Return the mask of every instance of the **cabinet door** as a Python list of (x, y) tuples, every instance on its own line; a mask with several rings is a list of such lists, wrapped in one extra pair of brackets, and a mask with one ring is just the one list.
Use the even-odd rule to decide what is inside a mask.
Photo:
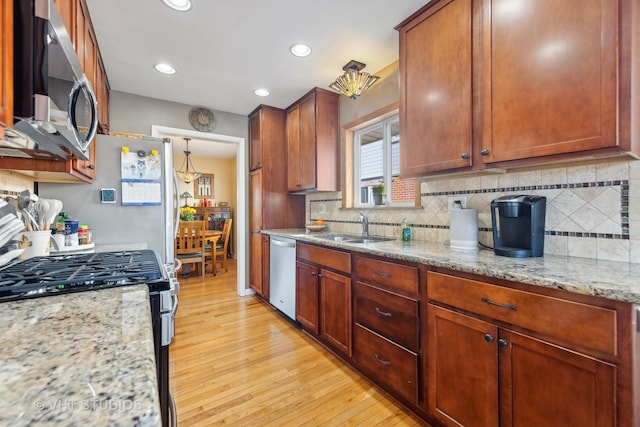
[(97, 58), (96, 82), (96, 86), (95, 88), (98, 105), (99, 132), (107, 133), (109, 129), (109, 99), (110, 95), (109, 90), (109, 84), (105, 68), (99, 52)]
[(250, 231), (249, 252), (249, 280), (250, 288), (260, 295), (264, 297), (263, 280), (263, 264), (262, 241), (262, 234)]
[(257, 170), (250, 173), (249, 180), (249, 231), (250, 235), (249, 248), (249, 276), (250, 287), (255, 290), (258, 294), (263, 295), (263, 266), (262, 243), (262, 236), (260, 232), (262, 228), (262, 170)]
[(615, 426), (615, 367), (603, 362), (515, 332), (500, 330), (500, 340), (507, 346), (500, 349), (500, 372), (501, 426), (529, 426), (542, 425), (550, 427), (578, 426), (609, 427)]
[(2, 29), (0, 32), (0, 126), (12, 126), (13, 122), (13, 0), (0, 0), (0, 22)]
[(483, 45), (483, 143), (485, 162), (493, 162), (575, 152), (592, 149), (616, 146), (616, 113), (618, 14), (618, 2), (609, 0), (569, 0), (565, 1), (545, 0), (530, 2), (514, 2), (510, 0), (485, 1)]
[(297, 191), (302, 189), (302, 184), (300, 180), (300, 149), (300, 108), (298, 104), (287, 111), (286, 121), (287, 143), (287, 187), (288, 191)]
[(320, 336), (330, 345), (334, 348), (347, 356), (351, 356), (351, 282), (350, 278), (322, 269), (320, 272)]
[(249, 130), (250, 152), (250, 157), (249, 161), (250, 165), (250, 170), (254, 170), (262, 167), (262, 138), (260, 122), (261, 124), (261, 112), (259, 111), (250, 117)]
[(400, 114), (400, 121), (402, 141), (400, 173), (403, 177), (420, 176), (430, 172), (471, 166), (472, 159), (472, 0), (450, 0), (440, 2), (400, 29), (400, 70), (402, 82)]
[(316, 95), (313, 93), (300, 102), (300, 119), (299, 123), (300, 131), (300, 157), (299, 182), (303, 190), (316, 188)]
[(263, 215), (262, 170), (251, 171), (249, 178), (249, 228), (251, 232), (261, 232), (263, 221)]
[(430, 414), (448, 426), (482, 427), (498, 427), (498, 354), (497, 349), (498, 331), (495, 325), (429, 304), (427, 309), (428, 327), (428, 405)]
[(76, 7), (78, 7), (77, 0), (53, 0), (60, 15), (64, 25), (68, 33), (71, 40), (73, 46), (76, 47), (76, 28), (75, 24), (76, 18)]
[(262, 245), (261, 251), (262, 259), (262, 296), (268, 300), (270, 296), (270, 237), (267, 235), (261, 235)]
[(319, 332), (319, 297), (318, 280), (319, 268), (300, 262), (296, 262), (296, 320), (300, 322), (306, 330), (317, 335)]

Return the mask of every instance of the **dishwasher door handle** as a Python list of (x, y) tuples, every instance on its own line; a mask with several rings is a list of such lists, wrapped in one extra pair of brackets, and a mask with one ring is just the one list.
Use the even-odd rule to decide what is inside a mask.
[(284, 247), (295, 248), (296, 246), (296, 244), (295, 243), (291, 243), (278, 240), (274, 240), (272, 237), (271, 242), (271, 244), (275, 246), (280, 246)]

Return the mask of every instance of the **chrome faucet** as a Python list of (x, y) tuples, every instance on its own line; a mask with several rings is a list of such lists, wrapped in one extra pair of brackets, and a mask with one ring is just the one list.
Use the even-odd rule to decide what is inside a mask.
[(369, 223), (368, 219), (361, 211), (360, 213), (360, 222), (362, 223), (362, 227), (363, 231), (362, 232), (363, 236), (368, 237), (369, 237), (369, 228), (368, 230)]

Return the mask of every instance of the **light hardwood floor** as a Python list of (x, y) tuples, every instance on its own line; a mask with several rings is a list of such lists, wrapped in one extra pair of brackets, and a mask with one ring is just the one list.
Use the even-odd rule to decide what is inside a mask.
[(179, 307), (177, 312), (175, 338), (170, 350), (170, 383), (176, 402), (179, 427), (224, 425), (245, 426), (413, 426), (423, 425), (385, 397), (367, 381), (303, 333), (276, 311), (255, 297), (237, 297), (236, 292), (236, 263), (232, 260), (229, 264), (229, 273), (219, 272), (215, 278), (209, 273), (203, 284), (198, 274), (180, 281)]

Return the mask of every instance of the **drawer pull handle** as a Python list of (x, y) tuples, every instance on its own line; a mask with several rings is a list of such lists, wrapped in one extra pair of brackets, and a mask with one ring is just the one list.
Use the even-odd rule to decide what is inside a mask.
[(385, 277), (389, 278), (390, 276), (391, 278), (391, 273), (378, 271), (379, 270), (375, 270), (375, 274)]
[(508, 304), (502, 304), (494, 302), (489, 299), (485, 297), (482, 297), (482, 302), (495, 306), (502, 308), (509, 309), (515, 311), (516, 311), (517, 307), (516, 305)]
[(392, 313), (383, 311), (381, 310), (377, 307), (375, 307), (376, 312), (381, 315), (387, 317), (391, 317), (392, 315)]
[(375, 353), (375, 357), (376, 361), (377, 361), (381, 364), (385, 366), (390, 366), (392, 362), (381, 359), (377, 353)]

